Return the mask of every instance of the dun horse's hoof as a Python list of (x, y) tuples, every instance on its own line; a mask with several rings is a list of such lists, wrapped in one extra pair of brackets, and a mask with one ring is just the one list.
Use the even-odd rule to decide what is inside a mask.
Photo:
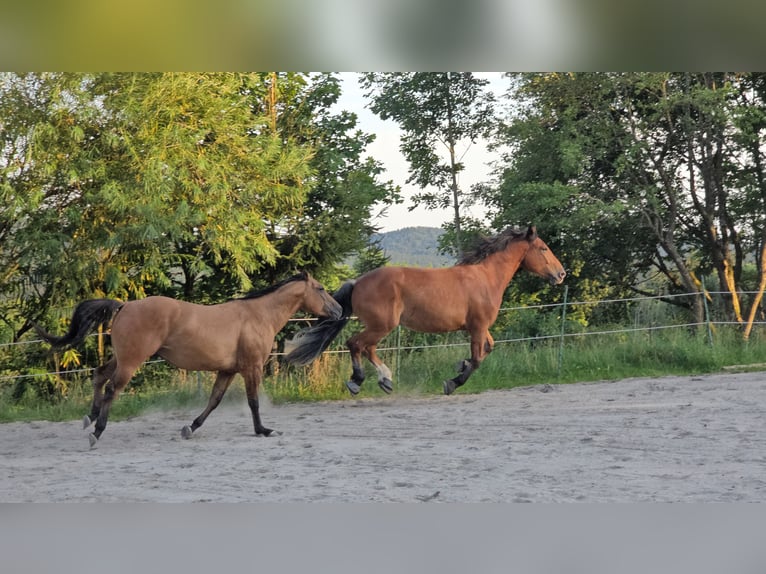
[(345, 383), (347, 388), (349, 391), (353, 396), (357, 395), (360, 391), (360, 385), (350, 380)]
[(263, 437), (268, 437), (281, 436), (283, 433), (279, 431), (271, 429), (263, 429), (263, 430), (256, 433), (256, 436)]
[(89, 441), (90, 447), (92, 450), (97, 445), (98, 439), (93, 433), (90, 433), (88, 439), (89, 437)]
[(181, 436), (185, 439), (190, 439), (192, 436), (193, 432), (190, 426), (186, 424), (181, 430)]
[(449, 395), (453, 393), (457, 387), (456, 383), (452, 380), (448, 380), (444, 381), (443, 386), (444, 393), (445, 395)]
[(385, 378), (378, 381), (379, 386), (386, 394), (390, 394), (393, 390), (392, 382), (389, 378)]
[(85, 415), (83, 418), (82, 422), (83, 424), (83, 429), (87, 429), (92, 423), (93, 422), (88, 415)]

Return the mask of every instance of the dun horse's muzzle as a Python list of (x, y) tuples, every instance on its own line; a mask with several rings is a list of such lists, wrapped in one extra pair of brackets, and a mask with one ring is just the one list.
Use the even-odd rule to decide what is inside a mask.
[(342, 318), (343, 310), (340, 304), (333, 300), (326, 304), (324, 308), (324, 312), (325, 316), (331, 319), (336, 320)]

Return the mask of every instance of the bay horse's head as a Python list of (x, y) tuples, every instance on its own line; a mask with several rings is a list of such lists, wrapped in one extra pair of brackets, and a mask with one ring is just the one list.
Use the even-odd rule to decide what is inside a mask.
[(325, 289), (321, 284), (307, 273), (303, 272), (300, 277), (305, 280), (305, 289), (301, 306), (301, 310), (323, 318), (339, 319), (343, 311), (341, 306)]
[(527, 252), (521, 264), (522, 268), (543, 278), (548, 280), (551, 285), (557, 285), (563, 282), (566, 272), (559, 261), (547, 245), (537, 234), (535, 226), (529, 226), (524, 237), (529, 244)]

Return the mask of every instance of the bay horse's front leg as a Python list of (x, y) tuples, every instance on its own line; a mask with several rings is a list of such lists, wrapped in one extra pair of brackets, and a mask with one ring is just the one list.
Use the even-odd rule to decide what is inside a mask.
[(443, 386), (444, 395), (449, 395), (466, 382), (470, 376), (479, 366), (485, 357), (493, 350), (494, 344), (494, 340), (489, 332), (485, 331), (481, 336), (472, 336), (471, 341), (471, 358), (462, 361), (457, 365), (458, 377), (444, 381)]
[(193, 421), (191, 425), (184, 426), (181, 431), (182, 437), (186, 439), (191, 438), (193, 432), (201, 426), (209, 415), (220, 403), (224, 395), (236, 373), (222, 372), (218, 372), (208, 403), (204, 411)]
[(255, 435), (267, 437), (281, 435), (281, 432), (265, 427), (262, 423), (259, 411), (258, 388), (262, 379), (263, 371), (261, 367), (253, 369), (249, 374), (244, 374), (248, 404), (251, 410), (254, 427)]

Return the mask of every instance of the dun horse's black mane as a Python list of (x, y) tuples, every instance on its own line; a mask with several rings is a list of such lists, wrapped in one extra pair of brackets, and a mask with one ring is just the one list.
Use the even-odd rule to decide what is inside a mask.
[(510, 228), (495, 236), (481, 238), (473, 248), (464, 252), (457, 265), (471, 265), (479, 263), (494, 253), (505, 250), (511, 242), (525, 236), (526, 231)]
[(241, 300), (246, 300), (258, 298), (274, 292), (289, 283), (296, 281), (305, 281), (309, 278), (307, 272), (302, 272), (263, 289), (255, 290), (249, 292), (243, 296), (236, 299)]

